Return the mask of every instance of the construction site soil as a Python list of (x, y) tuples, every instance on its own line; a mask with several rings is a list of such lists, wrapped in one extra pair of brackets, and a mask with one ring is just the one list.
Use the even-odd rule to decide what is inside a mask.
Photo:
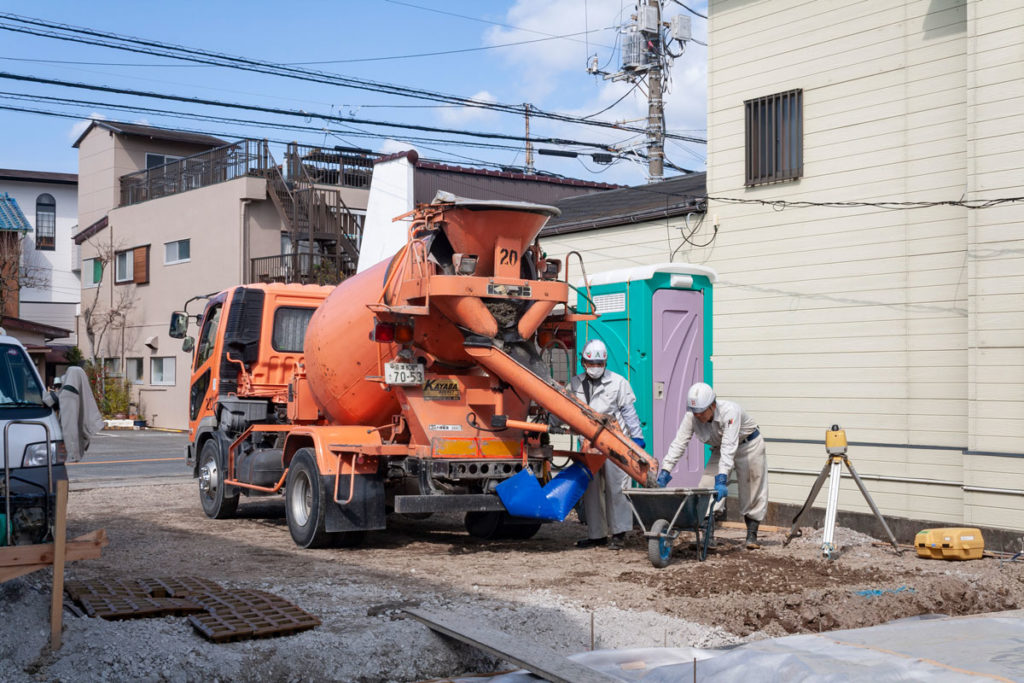
[(403, 614), (403, 607), (415, 606), (507, 632), (511, 638), (541, 643), (566, 655), (591, 649), (666, 646), (714, 647), (789, 634), (868, 626), (922, 614), (962, 615), (1024, 607), (1024, 562), (1000, 562), (997, 558), (955, 563), (918, 558), (911, 549), (900, 555), (869, 537), (840, 527), (835, 535), (840, 554), (834, 561), (821, 558), (821, 530), (808, 529), (785, 548), (783, 532), (763, 533), (763, 549), (750, 551), (742, 547), (742, 529), (720, 529), (719, 546), (701, 563), (682, 538), (670, 566), (660, 570), (650, 565), (644, 536), (632, 531), (623, 550), (572, 547), (585, 530), (572, 516), (566, 523), (545, 525), (533, 540), (487, 542), (468, 536), (458, 515), (437, 515), (421, 521), (392, 516), (387, 531), (369, 533), (363, 546), (353, 549), (303, 550), (292, 544), (279, 498), (242, 502), (237, 519), (214, 521), (203, 516), (194, 483), (72, 491), (69, 504), (69, 537), (103, 527), (111, 540), (101, 558), (69, 564), (68, 578), (203, 577), (231, 588), (264, 590), (284, 597), (323, 621), (313, 630), (279, 638), (218, 644), (204, 641), (182, 617), (110, 622), (64, 613), (64, 648), (52, 654), (48, 647), (49, 573), (41, 572), (0, 585), (0, 680), (142, 680), (147, 681), (260, 680), (408, 681), (510, 669), (509, 664), (436, 634)]

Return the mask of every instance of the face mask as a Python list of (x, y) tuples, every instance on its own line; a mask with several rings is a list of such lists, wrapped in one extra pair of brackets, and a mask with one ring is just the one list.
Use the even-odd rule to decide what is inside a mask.
[(593, 379), (598, 379), (604, 374), (605, 368), (604, 366), (588, 366), (585, 368), (588, 376)]

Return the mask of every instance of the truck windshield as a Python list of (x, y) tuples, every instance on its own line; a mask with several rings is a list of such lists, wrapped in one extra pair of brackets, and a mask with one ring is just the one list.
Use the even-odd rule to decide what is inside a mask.
[(29, 357), (21, 347), (9, 344), (0, 344), (0, 406), (42, 405), (43, 389)]

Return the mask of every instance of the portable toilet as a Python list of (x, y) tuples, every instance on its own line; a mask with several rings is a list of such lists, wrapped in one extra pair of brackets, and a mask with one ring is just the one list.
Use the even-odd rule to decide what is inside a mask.
[[(589, 278), (589, 302), (586, 287), (578, 288), (577, 310), (598, 312), (598, 320), (577, 323), (577, 348), (581, 350), (588, 339), (601, 339), (609, 348), (608, 368), (626, 378), (637, 397), (636, 406), (648, 452), (662, 461), (686, 412), (685, 400), (688, 389), (694, 382), (712, 383), (712, 287), (717, 274), (710, 268), (689, 264), (668, 263), (620, 269), (597, 274)], [(696, 487), (710, 452), (695, 438), (673, 471), (672, 486)], [(578, 372), (582, 370), (578, 356), (576, 361)]]

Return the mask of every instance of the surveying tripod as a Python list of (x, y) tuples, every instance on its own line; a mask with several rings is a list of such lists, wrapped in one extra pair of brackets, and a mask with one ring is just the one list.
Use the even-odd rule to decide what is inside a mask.
[(825, 445), (828, 456), (825, 464), (815, 482), (806, 501), (794, 518), (788, 535), (783, 544), (785, 547), (795, 537), (801, 535), (798, 525), (800, 518), (810, 509), (822, 486), (826, 477), (830, 478), (822, 547), (822, 556), (832, 560), (836, 555), (836, 549), (833, 542), (842, 465), (845, 464), (872, 511), (885, 530), (897, 554), (902, 553), (894, 536), (847, 456), (847, 442), (845, 432), (837, 425), (833, 425), (826, 435)]

